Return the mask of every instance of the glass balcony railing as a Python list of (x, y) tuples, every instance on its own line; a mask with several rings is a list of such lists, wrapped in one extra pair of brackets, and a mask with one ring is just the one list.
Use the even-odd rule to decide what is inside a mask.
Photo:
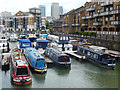
[(102, 24), (102, 22), (93, 22), (93, 25), (96, 26), (101, 26)]
[(94, 8), (87, 8), (89, 9), (85, 9), (89, 12), (90, 11), (94, 11), (96, 9)]
[(100, 5), (103, 6), (113, 5), (113, 2), (105, 2)]
[(110, 24), (113, 25), (120, 25), (120, 21), (111, 21)]

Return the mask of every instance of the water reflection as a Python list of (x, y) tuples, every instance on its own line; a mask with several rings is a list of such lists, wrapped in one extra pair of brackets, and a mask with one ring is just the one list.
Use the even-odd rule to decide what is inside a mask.
[(55, 70), (55, 73), (56, 71), (58, 75), (65, 75), (69, 74), (69, 73), (71, 69), (72, 68), (68, 68), (57, 66), (56, 65), (53, 69)]
[(47, 73), (42, 74), (36, 73), (32, 73), (32, 78), (33, 78), (35, 79), (31, 81), (35, 81), (37, 83), (45, 83), (45, 80)]

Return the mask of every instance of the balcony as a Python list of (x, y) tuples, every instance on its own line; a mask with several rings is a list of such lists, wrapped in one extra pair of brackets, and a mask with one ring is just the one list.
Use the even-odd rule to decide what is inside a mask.
[(98, 17), (99, 16), (98, 12), (97, 14), (94, 14), (93, 17)]
[(62, 24), (63, 27), (65, 27), (69, 26), (69, 24)]
[(101, 16), (104, 16), (109, 15), (109, 11), (105, 11), (107, 12), (103, 12), (99, 15)]
[(88, 24), (82, 24), (82, 26), (88, 26)]
[(86, 16), (86, 19), (88, 19), (92, 18), (92, 16)]
[(94, 22), (93, 25), (96, 26), (101, 26), (102, 24), (102, 22)]
[(80, 26), (80, 24), (72, 24), (72, 26)]
[(113, 2), (105, 2), (100, 5), (102, 6), (106, 6), (113, 5)]
[(84, 17), (83, 15), (82, 19), (86, 19), (85, 15)]
[(120, 21), (111, 21), (110, 24), (113, 25), (120, 25)]
[(86, 9), (88, 11), (86, 12), (92, 11), (96, 10), (94, 9), (96, 8), (90, 8)]
[(114, 10), (114, 14), (119, 14), (120, 12), (120, 10)]

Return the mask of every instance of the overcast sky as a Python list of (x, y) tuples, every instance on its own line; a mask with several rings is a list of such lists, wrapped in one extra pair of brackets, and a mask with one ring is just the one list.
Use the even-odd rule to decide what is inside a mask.
[(63, 12), (65, 13), (71, 10), (79, 7), (83, 5), (84, 5), (85, 2), (88, 2), (92, 0), (0, 0), (0, 12), (5, 11), (9, 11), (13, 13), (11, 14), (14, 14), (20, 10), (23, 11), (29, 11), (29, 8), (36, 7), (38, 7), (38, 5), (45, 5), (46, 7), (46, 15), (49, 16), (51, 15), (51, 3), (54, 2), (58, 2), (60, 6), (63, 6)]

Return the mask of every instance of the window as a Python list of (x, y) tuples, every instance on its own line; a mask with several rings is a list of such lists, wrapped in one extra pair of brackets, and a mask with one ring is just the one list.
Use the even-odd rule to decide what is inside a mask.
[(113, 7), (110, 7), (110, 11), (114, 10), (113, 9)]
[(113, 19), (112, 15), (110, 18), (110, 21), (114, 20)]
[(17, 68), (16, 75), (28, 75), (28, 68), (27, 67), (23, 67), (21, 68)]
[(30, 45), (30, 43), (22, 43), (23, 48), (24, 46), (27, 47), (25, 46), (29, 47)]
[(90, 53), (89, 50), (87, 54), (89, 57)]

